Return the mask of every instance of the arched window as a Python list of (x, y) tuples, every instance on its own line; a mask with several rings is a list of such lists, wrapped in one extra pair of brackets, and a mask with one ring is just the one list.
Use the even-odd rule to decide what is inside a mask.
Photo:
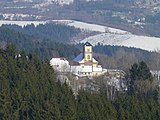
[(90, 55), (89, 56), (88, 54), (87, 59), (90, 59)]

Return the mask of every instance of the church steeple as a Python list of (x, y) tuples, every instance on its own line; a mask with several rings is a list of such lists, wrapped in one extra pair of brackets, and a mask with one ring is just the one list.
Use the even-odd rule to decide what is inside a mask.
[(92, 61), (92, 45), (88, 42), (87, 41), (84, 45), (84, 57), (85, 61)]

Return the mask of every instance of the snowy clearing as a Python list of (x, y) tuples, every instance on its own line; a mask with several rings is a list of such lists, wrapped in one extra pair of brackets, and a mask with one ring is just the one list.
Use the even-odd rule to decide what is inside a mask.
[(122, 30), (113, 28), (100, 25), (86, 23), (77, 21), (72, 21), (74, 22), (67, 24), (70, 26), (74, 26), (74, 27), (86, 30), (92, 31), (105, 32), (118, 33), (122, 33), (123, 34), (127, 32), (128, 31), (124, 31)]
[(81, 43), (84, 43), (88, 41), (89, 42), (93, 45), (95, 45), (99, 43), (105, 45), (124, 46), (129, 47), (133, 47), (143, 49), (149, 51), (155, 51), (160, 50), (160, 38), (152, 37), (143, 36), (139, 36), (131, 34), (116, 34), (108, 33), (105, 33), (101, 34), (89, 37), (81, 41)]
[(2, 26), (4, 24), (11, 25), (15, 25), (13, 24), (18, 25), (24, 27), (24, 26), (34, 24), (36, 26), (40, 24), (45, 24), (48, 22), (42, 21), (14, 21), (4, 20), (0, 20), (0, 26)]
[(87, 23), (78, 21), (70, 20), (60, 20), (44, 21), (14, 21), (0, 20), (0, 27), (3, 24), (15, 24), (23, 27), (27, 25), (29, 25), (33, 23), (36, 26), (40, 24), (44, 24), (52, 22), (55, 22), (63, 24), (70, 26), (72, 26), (76, 28), (79, 28), (83, 30), (91, 31), (95, 31), (104, 33), (105, 32), (116, 33), (125, 34), (129, 32), (122, 30), (109, 27), (100, 25), (92, 24)]

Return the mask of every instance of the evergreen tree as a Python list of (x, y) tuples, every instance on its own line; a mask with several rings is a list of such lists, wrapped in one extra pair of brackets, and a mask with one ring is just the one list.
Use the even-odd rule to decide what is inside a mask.
[(154, 81), (151, 73), (148, 67), (145, 62), (141, 61), (143, 62), (137, 63), (139, 64), (135, 63), (131, 66), (130, 73), (130, 78), (129, 93), (134, 94), (136, 94), (141, 97), (145, 97), (145, 98), (149, 96), (151, 96), (155, 98), (156, 100), (158, 96), (158, 95), (154, 93), (158, 93), (158, 90), (156, 86), (157, 86), (156, 81)]

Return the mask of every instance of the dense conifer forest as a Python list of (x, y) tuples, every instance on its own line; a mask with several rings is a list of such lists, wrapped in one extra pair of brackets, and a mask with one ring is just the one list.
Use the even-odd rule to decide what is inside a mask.
[[(72, 27), (68, 27), (60, 25), (52, 25), (49, 24), (45, 25), (40, 25), (36, 27), (33, 25), (29, 25), (23, 28), (19, 26), (15, 25), (8, 25), (0, 27), (0, 40), (1, 46), (5, 46), (5, 44), (10, 43), (14, 45), (19, 51), (23, 50), (27, 52), (32, 52), (37, 54), (40, 58), (44, 59), (53, 57), (54, 55), (69, 58), (71, 59), (75, 57), (80, 51), (74, 45), (64, 44), (66, 40), (66, 42), (79, 31), (79, 30)], [(46, 32), (49, 31), (51, 32)]]
[[(146, 64), (143, 62), (133, 64), (130, 69), (131, 86), (129, 86), (129, 92), (117, 92), (116, 98), (112, 101), (109, 100), (105, 91), (103, 88), (100, 93), (96, 93), (92, 94), (88, 91), (80, 91), (77, 97), (74, 96), (71, 89), (64, 83), (63, 85), (56, 81), (56, 74), (53, 70), (49, 65), (49, 61), (45, 60), (43, 61), (39, 59), (36, 55), (32, 54), (26, 54), (25, 52), (21, 52), (21, 56), (16, 56), (16, 50), (12, 45), (8, 45), (4, 50), (0, 48), (0, 119), (3, 120), (22, 120), (28, 119), (32, 120), (36, 119), (41, 120), (45, 119), (62, 120), (114, 120), (122, 120), (127, 119), (133, 120), (138, 119), (142, 120), (146, 119), (151, 120), (158, 120), (160, 117), (160, 109), (158, 91), (158, 87), (149, 87), (155, 84), (153, 79)], [(146, 88), (143, 90), (140, 88)], [(142, 82), (144, 84), (139, 84)]]
[(81, 30), (77, 28), (75, 28), (71, 26), (67, 26), (62, 24), (54, 23), (47, 23), (45, 24), (40, 24), (36, 26), (34, 24), (28, 25), (21, 27), (23, 26), (13, 25), (2, 25), (1, 29), (2, 28), (8, 28), (8, 29), (28, 35), (36, 37), (37, 35), (40, 38), (44, 38), (50, 41), (61, 42), (61, 43), (65, 43), (69, 42), (72, 38), (73, 37), (77, 35), (77, 34), (81, 32)]

